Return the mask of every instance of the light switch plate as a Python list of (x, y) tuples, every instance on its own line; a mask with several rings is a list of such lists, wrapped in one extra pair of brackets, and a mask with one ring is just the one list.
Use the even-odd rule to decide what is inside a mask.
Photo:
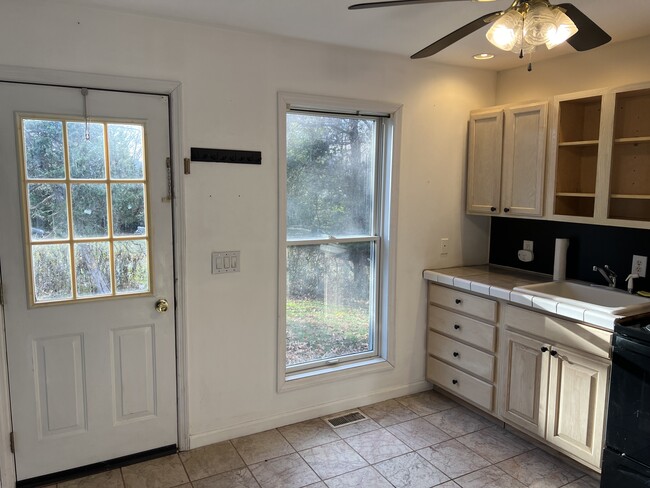
[(240, 251), (223, 251), (219, 252), (213, 252), (211, 261), (212, 267), (212, 274), (216, 274), (240, 272)]

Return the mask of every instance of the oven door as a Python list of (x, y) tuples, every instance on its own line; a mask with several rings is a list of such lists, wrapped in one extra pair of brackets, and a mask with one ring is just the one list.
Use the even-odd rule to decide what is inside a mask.
[(646, 466), (650, 466), (650, 344), (645, 344), (616, 334), (613, 341), (612, 370), (606, 438), (607, 447)]

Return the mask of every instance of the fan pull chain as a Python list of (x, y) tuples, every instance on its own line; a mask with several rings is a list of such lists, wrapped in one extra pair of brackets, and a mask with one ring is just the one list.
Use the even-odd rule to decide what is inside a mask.
[(86, 88), (82, 88), (81, 93), (83, 97), (84, 105), (83, 110), (83, 114), (85, 122), (85, 139), (86, 141), (90, 140), (89, 123), (89, 121), (87, 113), (87, 105), (88, 89)]

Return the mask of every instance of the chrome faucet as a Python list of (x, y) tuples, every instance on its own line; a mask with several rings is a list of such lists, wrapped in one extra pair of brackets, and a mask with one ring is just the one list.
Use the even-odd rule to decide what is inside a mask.
[(611, 270), (607, 264), (603, 268), (593, 265), (593, 271), (597, 271), (601, 273), (601, 275), (605, 278), (608, 283), (608, 286), (614, 288), (616, 287), (616, 283), (617, 275), (612, 269)]

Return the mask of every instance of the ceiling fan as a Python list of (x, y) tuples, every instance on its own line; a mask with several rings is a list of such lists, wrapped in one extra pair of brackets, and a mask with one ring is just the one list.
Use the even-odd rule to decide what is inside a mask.
[[(412, 55), (411, 59), (428, 58), (488, 24), (493, 24), (486, 36), (491, 43), (502, 50), (518, 52), (521, 58), (524, 54), (533, 52), (537, 46), (545, 44), (549, 50), (565, 41), (578, 51), (586, 51), (600, 46), (610, 41), (611, 37), (595, 23), (575, 6), (569, 3), (552, 5), (546, 0), (515, 0), (506, 10), (494, 12), (482, 16), (452, 32)], [(357, 4), (350, 6), (350, 10), (406, 5), (470, 0), (393, 0)], [(494, 0), (471, 0), (484, 2)]]

